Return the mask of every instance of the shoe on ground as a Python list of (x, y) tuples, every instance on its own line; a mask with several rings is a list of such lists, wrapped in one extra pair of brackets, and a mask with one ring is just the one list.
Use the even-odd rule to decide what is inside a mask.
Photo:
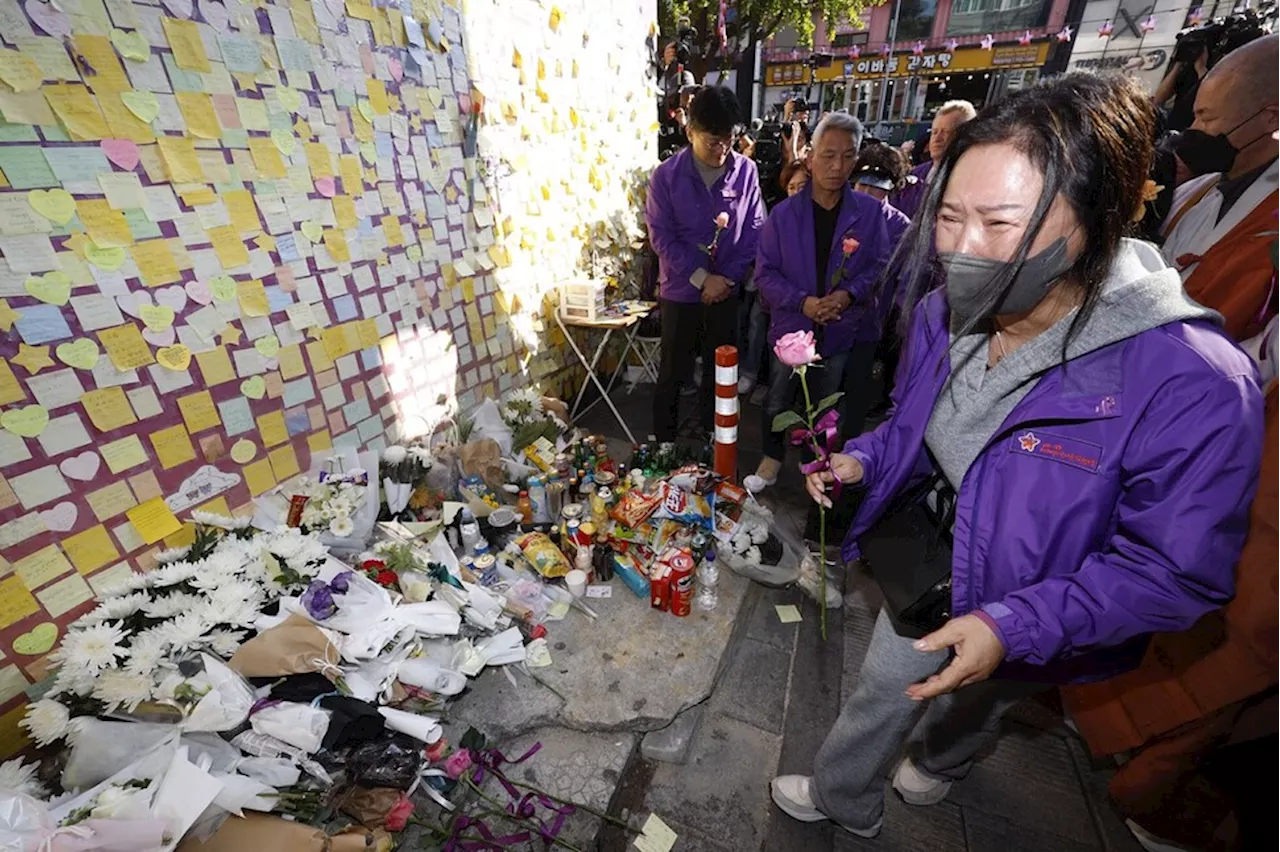
[(765, 486), (772, 486), (776, 484), (782, 465), (781, 461), (765, 456), (761, 460), (754, 475), (763, 482)]
[(749, 376), (740, 376), (738, 383), (738, 393), (741, 395), (749, 394), (754, 388), (756, 384), (756, 380), (755, 377)]
[[(797, 585), (820, 606), (823, 604), (823, 597), (822, 580), (817, 568), (817, 560), (811, 555), (807, 555), (801, 560)], [(842, 607), (843, 596), (837, 580), (828, 571), (825, 593), (825, 605), (827, 609), (837, 609)]]
[(1164, 840), (1149, 832), (1140, 825), (1131, 819), (1126, 819), (1125, 824), (1138, 842), (1148, 852), (1191, 852), (1188, 848), (1176, 844), (1170, 841)]
[(909, 805), (927, 806), (936, 804), (944, 800), (948, 794), (953, 782), (935, 779), (922, 773), (909, 758), (904, 758), (897, 768), (891, 785)]
[[(832, 572), (841, 564), (841, 545), (839, 541), (831, 542), (831, 531), (827, 531), (829, 537), (824, 556), (824, 561), (828, 571), (828, 576), (833, 576)], [(806, 538), (804, 543), (808, 551), (816, 559), (820, 549), (819, 542), (815, 539)]]
[[(811, 793), (812, 776), (792, 775), (784, 775), (773, 778), (770, 783), (771, 796), (775, 804), (785, 813), (798, 821), (807, 822), (817, 822), (829, 819), (814, 804)], [(869, 829), (854, 829), (840, 826), (856, 836), (867, 838), (875, 837), (882, 828), (882, 819)]]

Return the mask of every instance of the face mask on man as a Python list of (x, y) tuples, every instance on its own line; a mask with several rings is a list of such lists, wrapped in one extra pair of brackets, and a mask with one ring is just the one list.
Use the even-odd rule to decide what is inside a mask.
[(1264, 110), (1259, 110), (1226, 132), (1212, 135), (1200, 129), (1192, 128), (1183, 132), (1175, 145), (1175, 153), (1195, 176), (1230, 171), (1240, 150), (1252, 144), (1267, 135), (1266, 133), (1253, 138), (1240, 149), (1234, 147), (1229, 138), (1231, 134), (1249, 122)]
[(947, 295), (953, 318), (962, 323), (976, 318), (1027, 313), (1040, 302), (1054, 283), (1072, 267), (1072, 261), (1067, 258), (1067, 240), (1060, 237), (1044, 250), (1026, 259), (1002, 299), (984, 313), (980, 310), (988, 294), (989, 285), (1013, 262), (996, 260), (963, 253), (939, 253), (939, 260), (947, 275)]

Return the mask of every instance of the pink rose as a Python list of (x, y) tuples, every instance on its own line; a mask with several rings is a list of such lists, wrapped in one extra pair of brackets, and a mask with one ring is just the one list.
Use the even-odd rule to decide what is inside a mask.
[(448, 748), (448, 743), (446, 739), (442, 738), (428, 746), (424, 753), (429, 763), (435, 763), (443, 759)]
[(469, 750), (462, 749), (453, 753), (446, 759), (444, 767), (446, 773), (450, 778), (455, 780), (465, 773), (473, 764), (472, 758)]
[(847, 257), (854, 253), (859, 247), (860, 243), (855, 237), (845, 237), (842, 242), (843, 254)]
[(816, 350), (814, 335), (811, 331), (797, 331), (782, 336), (774, 345), (774, 352), (782, 363), (789, 367), (796, 368), (802, 367), (821, 359)]
[(729, 214), (726, 212), (722, 212), (717, 215), (715, 222), (716, 226), (721, 229), (727, 228), (729, 221)]
[(401, 791), (400, 798), (387, 814), (384, 821), (384, 828), (390, 832), (400, 832), (406, 827), (408, 820), (414, 809), (414, 803)]

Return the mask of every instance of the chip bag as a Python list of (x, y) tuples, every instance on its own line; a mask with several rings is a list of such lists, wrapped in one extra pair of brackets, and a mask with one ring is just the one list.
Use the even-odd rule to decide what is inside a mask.
[(647, 495), (637, 491), (633, 490), (625, 493), (619, 501), (612, 509), (610, 513), (614, 520), (630, 528), (634, 528), (641, 524), (657, 510), (663, 499), (660, 491)]
[(555, 545), (548, 536), (542, 533), (532, 532), (519, 537), (516, 542), (526, 559), (542, 577), (556, 578), (565, 576), (571, 569), (570, 564), (562, 552)]
[(677, 486), (664, 482), (658, 491), (662, 496), (662, 503), (653, 515), (658, 518), (668, 519), (684, 525), (698, 526), (711, 531), (713, 515), (711, 505), (704, 496), (694, 493), (690, 493)]

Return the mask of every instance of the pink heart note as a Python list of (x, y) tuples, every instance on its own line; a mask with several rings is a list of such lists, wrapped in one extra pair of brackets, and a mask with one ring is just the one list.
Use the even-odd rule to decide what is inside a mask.
[(402, 80), (404, 73), (403, 65), (398, 58), (392, 57), (388, 60), (388, 69), (394, 80), (398, 81)]
[(62, 473), (69, 478), (81, 481), (90, 481), (96, 476), (101, 464), (101, 460), (97, 452), (89, 450), (75, 456), (67, 458), (60, 462), (59, 467)]
[(139, 164), (139, 151), (137, 146), (133, 141), (122, 139), (104, 139), (100, 144), (105, 155), (115, 165), (127, 171), (133, 170)]
[(207, 285), (198, 279), (185, 283), (184, 288), (187, 294), (192, 300), (201, 305), (207, 305), (212, 302), (213, 296)]
[(179, 314), (187, 303), (188, 295), (184, 288), (175, 285), (154, 291), (154, 298), (157, 305), (170, 307), (174, 310), (175, 314)]
[(62, 502), (50, 509), (41, 511), (39, 516), (49, 530), (57, 532), (66, 532), (74, 528), (78, 514), (78, 509), (75, 504), (68, 502)]
[(171, 326), (162, 332), (155, 332), (148, 328), (142, 329), (142, 335), (145, 340), (151, 344), (158, 347), (165, 347), (173, 345), (176, 339), (175, 327)]
[(332, 198), (335, 194), (335, 182), (333, 177), (322, 177), (315, 180), (315, 188), (321, 195), (327, 198)]

